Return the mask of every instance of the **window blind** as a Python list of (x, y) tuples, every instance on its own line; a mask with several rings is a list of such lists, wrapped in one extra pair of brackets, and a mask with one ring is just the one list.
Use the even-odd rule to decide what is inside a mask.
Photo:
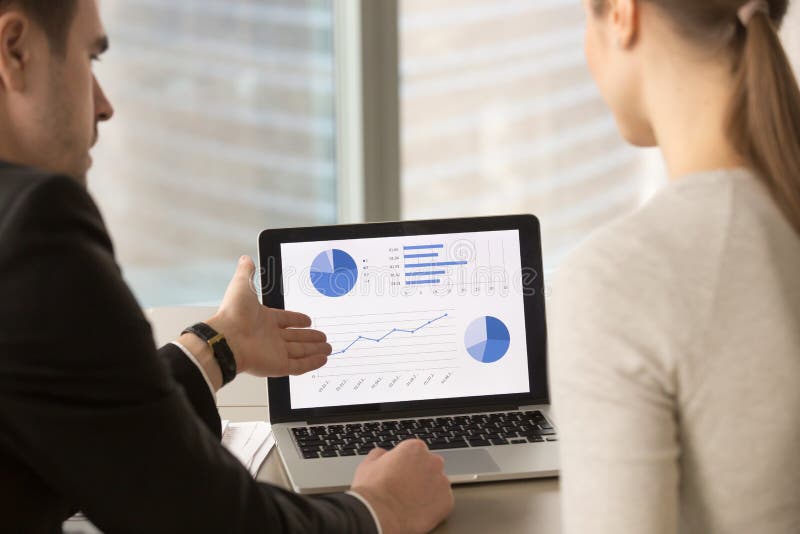
[(402, 202), (405, 218), (482, 215), (529, 212), (541, 217), (546, 266), (554, 267), (567, 251), (594, 229), (640, 204), (665, 178), (659, 161), (625, 145), (586, 68), (583, 49), (584, 15), (581, 3), (573, 0), (507, 0), (499, 3), (476, 0), (402, 0), (400, 13), (403, 146)]
[(119, 260), (142, 302), (147, 305), (184, 303), (219, 299), (240, 254), (255, 254), (256, 234), (267, 227), (334, 223), (336, 215), (333, 36), (331, 0), (106, 0), (100, 4), (112, 47), (95, 71), (117, 111), (113, 121), (100, 127), (101, 141), (95, 151), (95, 166), (89, 178), (116, 242)]

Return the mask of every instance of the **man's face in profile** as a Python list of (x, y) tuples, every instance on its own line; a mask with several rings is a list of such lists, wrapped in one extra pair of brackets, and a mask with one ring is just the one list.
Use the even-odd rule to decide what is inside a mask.
[(24, 71), (20, 75), (24, 83), (14, 92), (9, 92), (9, 105), (18, 139), (17, 162), (73, 177), (83, 182), (92, 163), (89, 152), (97, 139), (99, 122), (111, 118), (113, 110), (92, 72), (92, 64), (109, 46), (100, 19), (97, 0), (77, 0), (76, 12), (70, 27), (64, 49), (60, 51), (51, 47), (44, 30), (31, 21), (27, 41), (20, 41), (27, 51)]

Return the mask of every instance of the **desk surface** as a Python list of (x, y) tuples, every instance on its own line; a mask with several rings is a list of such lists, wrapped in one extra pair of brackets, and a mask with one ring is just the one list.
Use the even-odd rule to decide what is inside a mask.
[[(508, 534), (527, 533), (558, 534), (560, 530), (559, 501), (559, 486), (557, 479), (534, 480), (454, 486), (455, 508), (449, 519), (435, 530), (435, 534), (474, 534), (499, 533)], [(259, 471), (256, 479), (289, 489), (289, 483), (276, 449), (273, 449)], [(84, 519), (72, 519), (64, 524), (64, 532), (68, 534), (82, 534), (101, 533)]]
[[(488, 532), (558, 534), (560, 530), (559, 487), (558, 479), (546, 479), (454, 486), (455, 508), (449, 519), (435, 530), (435, 534), (484, 534)], [(273, 449), (259, 471), (258, 480), (289, 488), (289, 482), (277, 451)]]

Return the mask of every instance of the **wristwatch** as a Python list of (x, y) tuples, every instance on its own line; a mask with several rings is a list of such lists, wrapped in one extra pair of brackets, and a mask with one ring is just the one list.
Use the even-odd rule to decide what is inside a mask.
[(236, 361), (230, 348), (223, 334), (219, 333), (207, 324), (201, 322), (193, 325), (185, 329), (182, 334), (190, 333), (195, 335), (207, 343), (212, 350), (214, 357), (220, 368), (223, 381), (223, 386), (229, 383), (236, 377), (237, 371)]

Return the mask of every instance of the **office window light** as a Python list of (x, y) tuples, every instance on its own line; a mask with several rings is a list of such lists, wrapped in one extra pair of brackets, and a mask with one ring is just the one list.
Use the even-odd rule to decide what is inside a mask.
[[(402, 148), (402, 213), (405, 218), (484, 215), (521, 212), (538, 214), (542, 222), (545, 269), (555, 269), (564, 256), (594, 229), (636, 208), (668, 180), (659, 151), (630, 148), (620, 137), (615, 124), (589, 74), (583, 53), (584, 17), (582, 2), (571, 0), (507, 0), (499, 3), (479, 0), (399, 0)], [(800, 61), (800, 5), (793, 4), (784, 24), (782, 38), (796, 68)]]
[[(631, 149), (621, 138), (587, 71), (583, 54), (584, 13), (580, 2), (571, 0), (241, 0), (105, 0), (100, 3), (112, 48), (95, 70), (117, 110), (113, 122), (103, 125), (89, 182), (110, 227), (124, 273), (143, 306), (218, 302), (240, 254), (255, 254), (256, 234), (263, 228), (387, 219), (534, 213), (542, 219), (545, 267), (551, 269), (591, 231), (640, 205), (667, 180), (659, 152)], [(784, 26), (783, 39), (796, 65), (800, 61), (799, 6), (794, 4)]]
[(546, 267), (555, 267), (560, 259), (593, 229), (636, 207), (665, 179), (660, 162), (629, 147), (620, 139), (615, 125), (587, 71), (583, 51), (584, 12), (580, 2), (563, 0), (485, 2), (481, 0), (400, 0), (402, 104), (402, 216), (416, 218), (514, 213), (533, 213), (541, 218)]
[(124, 273), (143, 306), (219, 301), (241, 254), (255, 255), (257, 232), (268, 227), (333, 223), (336, 219), (333, 17), (331, 0), (104, 0), (100, 5), (111, 43), (110, 51), (95, 71), (117, 110), (113, 121), (100, 127), (100, 139), (89, 181), (110, 228)]

